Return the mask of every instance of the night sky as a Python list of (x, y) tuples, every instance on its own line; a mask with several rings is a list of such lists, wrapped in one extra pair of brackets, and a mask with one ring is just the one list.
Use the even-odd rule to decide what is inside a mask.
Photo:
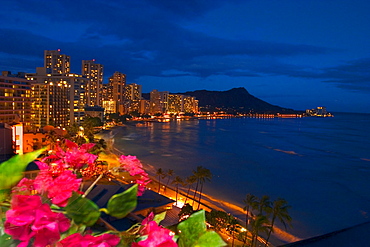
[(272, 104), (299, 110), (325, 105), (330, 112), (370, 112), (370, 0), (199, 0), (110, 0), (98, 1), (60, 0), (56, 1), (18, 0), (2, 0), (0, 10), (0, 70), (18, 71), (34, 73), (37, 67), (43, 67), (43, 51), (61, 49), (61, 53), (71, 55), (71, 72), (81, 73), (81, 60), (93, 59), (104, 65), (105, 81), (116, 71), (127, 74), (127, 83), (137, 83), (143, 85), (143, 92), (149, 92), (154, 89), (175, 93), (202, 89), (213, 90), (226, 90), (236, 87), (244, 87), (253, 95)]

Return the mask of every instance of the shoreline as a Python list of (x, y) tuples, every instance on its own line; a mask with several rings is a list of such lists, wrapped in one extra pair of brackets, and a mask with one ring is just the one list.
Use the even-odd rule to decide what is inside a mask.
[[(211, 211), (212, 209), (222, 211), (229, 213), (235, 217), (239, 222), (241, 226), (245, 227), (244, 219), (238, 216), (238, 215), (242, 216), (246, 214), (242, 208), (226, 201), (221, 200), (210, 195), (203, 193), (202, 192), (202, 196), (199, 208), (207, 211)], [(304, 240), (289, 233), (278, 227), (274, 226), (274, 231), (271, 236), (275, 238), (279, 243), (277, 244), (271, 239), (273, 242), (272, 246), (291, 243)], [(145, 171), (147, 172), (152, 182), (146, 188), (158, 192), (158, 185), (159, 183), (155, 174), (157, 168), (150, 164), (142, 163)], [(174, 200), (175, 200), (176, 188), (172, 188), (172, 186), (168, 186), (161, 182), (161, 189), (160, 193)], [(112, 154), (117, 158), (121, 155), (129, 155), (116, 148), (114, 145), (114, 140), (109, 140), (111, 146), (107, 148), (107, 151)], [(185, 198), (187, 193), (187, 189), (179, 185), (178, 198), (181, 202), (181, 197)], [(193, 209), (196, 209), (198, 203), (196, 200), (194, 203), (192, 198), (195, 190), (191, 189), (188, 197), (187, 202), (192, 202)], [(96, 135), (104, 139), (100, 134)], [(166, 187), (166, 190), (164, 191), (163, 187)], [(116, 127), (122, 127), (121, 125)], [(110, 137), (114, 138), (114, 135)]]

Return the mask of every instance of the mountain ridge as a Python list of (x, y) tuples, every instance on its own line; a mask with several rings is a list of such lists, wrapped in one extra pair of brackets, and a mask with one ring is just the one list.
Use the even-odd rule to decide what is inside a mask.
[(292, 109), (286, 108), (271, 104), (256, 97), (252, 95), (243, 87), (237, 87), (239, 88), (234, 88), (224, 91), (216, 91), (202, 90), (190, 91), (183, 93), (177, 93), (180, 94), (187, 95), (195, 97), (199, 102), (199, 107), (203, 110), (209, 111), (220, 110), (232, 113), (232, 112), (247, 113), (297, 113), (298, 111)]

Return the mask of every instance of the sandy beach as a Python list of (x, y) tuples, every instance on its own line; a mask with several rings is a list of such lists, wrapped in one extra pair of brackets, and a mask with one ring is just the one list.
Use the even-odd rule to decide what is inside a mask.
[[(231, 215), (238, 216), (237, 218), (242, 226), (245, 227), (244, 220), (245, 211), (240, 207), (231, 203), (219, 199), (206, 194), (202, 192), (202, 197), (199, 206), (197, 200), (193, 200), (194, 193), (195, 191), (191, 189), (188, 196), (187, 195), (188, 188), (183, 187), (179, 186), (177, 198), (179, 203), (173, 207), (178, 207), (177, 212), (183, 206), (185, 202), (193, 206), (194, 209), (203, 209), (207, 211), (215, 210), (224, 211), (230, 213)], [(143, 166), (145, 170), (148, 174), (152, 182), (147, 185), (147, 189), (149, 189), (160, 193), (171, 199), (176, 200), (176, 187), (166, 184), (167, 180), (161, 182), (161, 188), (159, 189), (159, 184), (158, 177), (156, 173), (157, 168), (150, 164), (145, 164), (144, 162)], [(288, 243), (303, 240), (288, 233), (281, 229), (274, 227), (274, 231), (272, 234), (273, 238), (277, 238), (283, 242)], [(116, 158), (122, 155), (129, 155), (124, 153), (118, 149), (114, 147), (114, 141), (111, 139), (107, 139), (108, 136), (104, 136), (100, 135), (99, 137), (107, 140), (109, 153), (113, 154)], [(275, 245), (274, 243), (271, 244)]]

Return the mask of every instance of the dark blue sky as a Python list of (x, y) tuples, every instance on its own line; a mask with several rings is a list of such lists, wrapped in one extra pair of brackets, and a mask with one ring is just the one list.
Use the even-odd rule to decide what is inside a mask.
[(0, 46), (0, 70), (35, 72), (35, 67), (43, 67), (43, 51), (61, 49), (62, 53), (72, 56), (72, 72), (80, 73), (82, 60), (94, 59), (105, 66), (105, 79), (117, 71), (127, 74), (128, 82), (142, 84), (144, 93), (155, 89), (176, 93), (201, 89), (214, 90), (226, 90), (236, 87), (244, 87), (253, 95), (273, 104), (296, 109), (314, 108), (318, 106), (326, 106), (329, 111), (370, 112), (370, 1), (366, 0), (178, 0), (128, 0), (124, 1), (108, 0), (101, 1), (57, 0), (50, 1), (36, 0), (3, 0), (1, 5)]

